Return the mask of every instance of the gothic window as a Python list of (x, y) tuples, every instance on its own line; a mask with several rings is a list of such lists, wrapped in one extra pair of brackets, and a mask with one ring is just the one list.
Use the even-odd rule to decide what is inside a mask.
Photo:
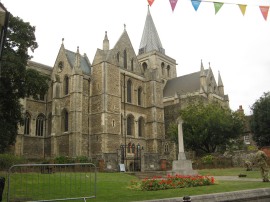
[(31, 117), (29, 113), (27, 112), (26, 112), (24, 120), (24, 134), (29, 135), (30, 133), (30, 125)]
[(139, 137), (143, 137), (144, 133), (144, 120), (141, 116), (138, 121), (138, 135)]
[(170, 77), (170, 66), (168, 64), (167, 69), (167, 77)]
[(135, 144), (133, 142), (132, 147), (132, 153), (135, 153)]
[(131, 153), (131, 143), (128, 144), (127, 152), (130, 153)]
[(132, 101), (132, 83), (130, 79), (127, 81), (127, 102), (131, 103)]
[(124, 64), (123, 64), (125, 69), (127, 69), (127, 53), (125, 49), (124, 52)]
[(45, 100), (45, 93), (40, 93), (40, 95), (39, 99), (43, 101)]
[(134, 59), (132, 57), (131, 62), (131, 71), (134, 71)]
[(67, 95), (69, 92), (69, 80), (68, 76), (65, 76), (64, 81), (64, 95)]
[(142, 104), (142, 89), (140, 86), (138, 89), (138, 105), (141, 106)]
[(132, 117), (131, 115), (127, 117), (127, 135), (132, 136), (133, 135), (134, 127), (134, 120), (133, 115)]
[(43, 114), (39, 114), (36, 120), (36, 136), (43, 136), (45, 124), (45, 116)]
[(65, 108), (62, 112), (62, 121), (61, 126), (62, 124), (62, 130), (63, 132), (67, 132), (69, 127), (69, 115), (67, 110)]
[(148, 67), (146, 62), (145, 61), (142, 65), (143, 69), (143, 72), (145, 72), (147, 68)]
[(161, 64), (161, 72), (163, 76), (164, 74), (164, 69), (165, 65), (163, 61)]

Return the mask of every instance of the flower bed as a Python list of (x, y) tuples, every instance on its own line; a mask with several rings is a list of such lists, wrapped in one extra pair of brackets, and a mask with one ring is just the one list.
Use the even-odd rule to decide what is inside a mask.
[(198, 176), (189, 176), (177, 175), (173, 176), (169, 175), (165, 178), (159, 177), (152, 177), (154, 178), (150, 179), (147, 178), (141, 181), (132, 181), (131, 184), (130, 188), (133, 189), (147, 191), (161, 190), (168, 189), (174, 189), (188, 187), (204, 186), (209, 185), (213, 185), (215, 181), (214, 177), (204, 176), (196, 175)]

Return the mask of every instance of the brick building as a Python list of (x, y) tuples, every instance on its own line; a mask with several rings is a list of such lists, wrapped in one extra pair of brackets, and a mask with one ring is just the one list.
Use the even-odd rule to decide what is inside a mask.
[(25, 125), (20, 128), (15, 147), (15, 153), (30, 158), (50, 158), (58, 156), (68, 156), (73, 157), (86, 156), (99, 162), (108, 170), (116, 170), (119, 164), (124, 164), (129, 171), (152, 170), (161, 170), (160, 160), (175, 160), (177, 152), (175, 145), (165, 134), (165, 128), (166, 106), (171, 108), (167, 112), (177, 118), (177, 108), (182, 107), (187, 96), (200, 96), (207, 100), (218, 100), (228, 106), (228, 96), (224, 94), (223, 84), (219, 74), (218, 85), (213, 75), (211, 68), (205, 70), (202, 63), (199, 71), (185, 76), (177, 77), (176, 66), (176, 60), (166, 55), (149, 10), (148, 11), (138, 53), (136, 54), (125, 27), (120, 37), (111, 50), (106, 31), (103, 41), (103, 49), (97, 49), (92, 64), (86, 54), (80, 55), (79, 48), (74, 52), (66, 49), (63, 40), (53, 68), (29, 60), (28, 68), (33, 68), (51, 77), (51, 83), (47, 95), (41, 95), (39, 100), (28, 98), (21, 100), (25, 110)]

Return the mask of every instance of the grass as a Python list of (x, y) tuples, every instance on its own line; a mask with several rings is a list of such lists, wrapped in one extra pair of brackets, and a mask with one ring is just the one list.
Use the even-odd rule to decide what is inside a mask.
[[(182, 197), (186, 195), (197, 195), (215, 193), (243, 190), (261, 188), (270, 188), (270, 183), (240, 181), (216, 181), (215, 185), (196, 187), (191, 188), (173, 189), (157, 191), (142, 191), (132, 190), (128, 188), (132, 180), (138, 180), (135, 176), (124, 173), (97, 173), (97, 198), (88, 200), (86, 201), (104, 202), (108, 201), (117, 202), (141, 201), (144, 200), (168, 198)], [(258, 170), (251, 171), (247, 171), (243, 168), (233, 168), (229, 169), (211, 169), (199, 170), (199, 174), (203, 175), (218, 176), (222, 176), (226, 175), (233, 176), (237, 176), (241, 173), (242, 174), (247, 174), (247, 178), (260, 178), (260, 174)], [(54, 182), (56, 183), (52, 190), (57, 190), (57, 187), (61, 187), (59, 179)], [(56, 174), (48, 174), (42, 176), (49, 178)], [(76, 178), (72, 178), (72, 183), (76, 183), (76, 179), (80, 179), (75, 177)], [(12, 189), (20, 185), (16, 184)], [(6, 195), (4, 195), (4, 201), (6, 201)], [(28, 188), (35, 189), (34, 185), (33, 187)], [(32, 178), (28, 178), (32, 180)]]

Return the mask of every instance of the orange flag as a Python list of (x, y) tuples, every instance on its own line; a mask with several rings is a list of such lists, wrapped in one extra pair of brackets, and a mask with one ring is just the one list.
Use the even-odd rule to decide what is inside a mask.
[(239, 4), (238, 5), (244, 17), (245, 14), (247, 5)]
[(269, 8), (269, 6), (259, 6), (260, 9), (263, 16), (266, 21), (267, 19)]
[(149, 5), (151, 6), (153, 4), (154, 0), (148, 0)]

